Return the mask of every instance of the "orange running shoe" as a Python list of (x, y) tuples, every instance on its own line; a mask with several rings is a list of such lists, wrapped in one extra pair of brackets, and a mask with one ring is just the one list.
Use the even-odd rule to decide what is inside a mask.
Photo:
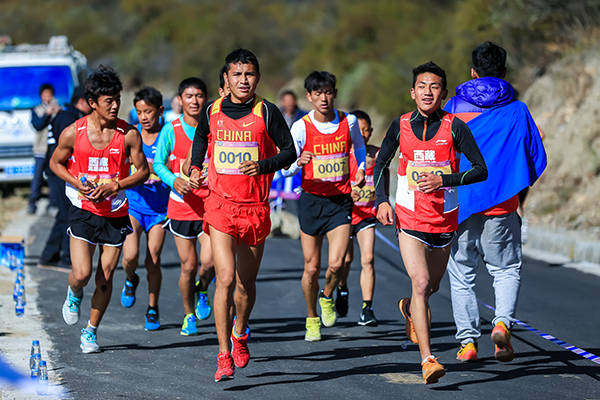
[(218, 382), (222, 380), (233, 379), (234, 375), (234, 365), (233, 360), (229, 352), (224, 353), (218, 353), (218, 366), (217, 370), (215, 374), (215, 382)]
[(410, 298), (403, 298), (398, 302), (398, 307), (401, 313), (405, 320), (405, 331), (406, 335), (413, 344), (418, 344), (418, 341), (416, 333), (413, 326), (412, 319), (409, 314), (408, 309), (410, 302)]
[(233, 359), (235, 366), (239, 368), (244, 368), (248, 364), (250, 357), (249, 349), (247, 342), (249, 338), (249, 334), (246, 332), (242, 337), (236, 337), (232, 329), (231, 339), (232, 345), (232, 350), (231, 355)]
[(514, 351), (511, 345), (510, 340), (510, 331), (502, 321), (499, 321), (494, 327), (491, 334), (491, 338), (495, 345), (495, 359), (501, 362), (511, 362), (514, 358)]
[(468, 344), (462, 345), (457, 354), (457, 360), (465, 362), (471, 362), (477, 360), (477, 353), (478, 351), (477, 344), (470, 342)]
[(445, 375), (445, 370), (442, 364), (437, 362), (437, 358), (432, 355), (425, 359), (422, 363), (422, 373), (425, 384), (437, 383), (439, 379)]

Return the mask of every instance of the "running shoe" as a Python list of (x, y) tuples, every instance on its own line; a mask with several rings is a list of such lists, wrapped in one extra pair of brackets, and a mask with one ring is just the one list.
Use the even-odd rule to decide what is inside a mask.
[(332, 298), (325, 298), (322, 289), (319, 295), (319, 305), (321, 309), (321, 318), (322, 322), (325, 327), (331, 327), (335, 324), (337, 317), (334, 301)]
[(230, 353), (218, 353), (218, 366), (217, 370), (215, 374), (215, 383), (223, 380), (233, 379), (234, 375), (234, 363)]
[(477, 360), (477, 356), (478, 348), (477, 344), (472, 342), (465, 343), (467, 344), (462, 344), (457, 354), (457, 360), (465, 362), (471, 362)]
[(306, 325), (305, 341), (321, 341), (321, 334), (320, 330), (321, 326), (321, 319), (318, 317), (306, 317)]
[(80, 306), (82, 297), (76, 297), (68, 285), (67, 295), (64, 303), (62, 309), (62, 314), (64, 320), (67, 325), (72, 325), (76, 324), (79, 320), (80, 314)]
[(405, 320), (405, 333), (411, 342), (418, 345), (418, 341), (416, 333), (413, 326), (412, 319), (409, 314), (408, 308), (410, 304), (410, 298), (403, 298), (398, 302), (398, 307), (401, 313)]
[(511, 345), (510, 340), (510, 332), (504, 323), (500, 320), (495, 326), (492, 331), (491, 336), (492, 341), (495, 343), (495, 352), (494, 356), (498, 361), (503, 362), (511, 362), (514, 358), (514, 351)]
[(425, 384), (430, 384), (438, 382), (439, 378), (443, 377), (445, 374), (445, 370), (442, 364), (437, 362), (437, 358), (431, 355), (425, 359), (422, 363), (422, 373)]
[(365, 326), (373, 326), (373, 327), (378, 325), (378, 322), (375, 317), (372, 308), (363, 303), (363, 307), (360, 316), (358, 323), (358, 325)]
[(157, 309), (149, 308), (145, 316), (145, 324), (144, 329), (147, 331), (152, 331), (157, 330), (161, 327), (159, 320), (159, 314)]
[(100, 352), (100, 347), (97, 343), (97, 337), (96, 333), (90, 331), (85, 328), (81, 330), (80, 347), (83, 353), (93, 353)]
[(231, 356), (233, 359), (236, 368), (242, 368), (246, 367), (249, 361), (250, 357), (249, 349), (247, 342), (249, 338), (248, 331), (241, 337), (236, 337), (232, 328), (231, 340), (232, 344), (232, 349)]
[(121, 293), (120, 301), (122, 306), (126, 308), (132, 307), (135, 303), (136, 299), (135, 294), (137, 287), (139, 283), (139, 276), (135, 273), (133, 281), (126, 279)]
[(341, 287), (337, 286), (337, 293), (335, 302), (335, 306), (337, 313), (339, 317), (345, 317), (348, 312), (349, 292), (347, 287)]
[(184, 336), (191, 336), (196, 335), (198, 334), (198, 330), (196, 325), (197, 319), (193, 312), (185, 315), (180, 334)]
[(207, 291), (198, 291), (198, 297), (195, 309), (195, 314), (198, 319), (203, 320), (207, 319), (211, 316), (212, 309), (208, 295)]
[[(252, 338), (251, 337), (251, 328), (250, 330), (249, 322), (247, 322), (246, 327), (245, 335), (248, 335), (248, 339)], [(234, 327), (235, 327), (236, 319), (237, 321), (237, 316), (234, 315), (233, 320)], [(233, 327), (232, 329), (234, 329)]]

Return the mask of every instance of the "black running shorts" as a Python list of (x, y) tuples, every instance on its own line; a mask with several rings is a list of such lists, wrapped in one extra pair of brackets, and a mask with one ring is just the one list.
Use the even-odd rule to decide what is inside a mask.
[(451, 244), (456, 234), (455, 232), (437, 233), (430, 233), (418, 231), (401, 229), (402, 232), (407, 235), (425, 244), (430, 248), (443, 248)]
[(203, 232), (203, 220), (194, 220), (188, 221), (180, 220), (168, 219), (163, 226), (163, 228), (170, 231), (174, 235), (186, 239), (195, 239), (199, 237)]
[(119, 217), (114, 218), (99, 216), (88, 211), (72, 206), (69, 211), (69, 226), (66, 232), (72, 237), (96, 245), (104, 245), (118, 247), (122, 245), (127, 235), (133, 231), (130, 221), (129, 216)]
[(323, 236), (328, 232), (341, 225), (350, 224), (353, 202), (350, 194), (333, 196), (320, 196), (305, 192), (302, 192), (298, 203), (299, 209), (298, 213), (300, 228), (306, 234), (313, 236)]
[(377, 222), (377, 219), (372, 217), (373, 218), (367, 218), (363, 220), (356, 224), (351, 225), (351, 232), (350, 236), (351, 238), (356, 237), (357, 233), (362, 231), (376, 226)]

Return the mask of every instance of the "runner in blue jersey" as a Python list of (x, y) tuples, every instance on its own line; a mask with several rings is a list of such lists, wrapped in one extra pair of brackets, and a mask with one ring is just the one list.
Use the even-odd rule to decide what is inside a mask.
[(162, 226), (166, 218), (167, 207), (170, 190), (169, 186), (162, 182), (155, 173), (152, 166), (155, 156), (161, 124), (163, 110), (161, 93), (156, 89), (148, 87), (142, 89), (135, 94), (134, 104), (141, 126), (141, 133), (144, 153), (151, 171), (149, 178), (144, 184), (125, 191), (129, 202), (129, 214), (133, 230), (126, 238), (123, 248), (123, 258), (122, 263), (127, 276), (121, 294), (121, 304), (127, 308), (132, 307), (136, 300), (135, 292), (139, 282), (139, 277), (135, 272), (138, 266), (140, 238), (144, 232), (147, 236), (147, 243), (145, 261), (147, 272), (149, 299), (149, 304), (145, 319), (145, 329), (149, 331), (160, 328), (158, 305), (158, 301), (162, 278), (160, 267), (160, 257), (165, 237), (165, 232)]

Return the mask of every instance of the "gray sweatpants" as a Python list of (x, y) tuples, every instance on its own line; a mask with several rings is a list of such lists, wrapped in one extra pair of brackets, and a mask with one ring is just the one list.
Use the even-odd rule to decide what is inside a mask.
[(457, 327), (456, 339), (463, 344), (474, 341), (481, 336), (479, 310), (474, 288), (477, 269), (481, 262), (486, 265), (488, 271), (493, 278), (493, 284), (495, 295), (495, 317), (493, 321), (494, 325), (500, 321), (504, 322), (509, 329), (513, 321), (520, 285), (520, 272), (522, 261), (520, 219), (516, 211), (508, 214), (497, 216), (488, 216), (475, 214), (460, 224), (457, 234), (457, 239), (453, 245), (448, 266), (454, 320)]

